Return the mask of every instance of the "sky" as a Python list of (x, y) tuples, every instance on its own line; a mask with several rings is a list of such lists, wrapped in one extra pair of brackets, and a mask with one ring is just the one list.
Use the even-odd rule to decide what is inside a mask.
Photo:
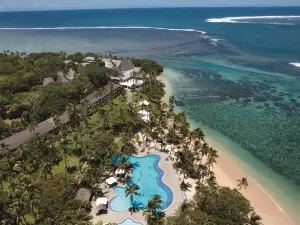
[(57, 9), (78, 9), (82, 8), (86, 9), (103, 8), (128, 8), (151, 7), (198, 7), (205, 6), (203, 7), (212, 6), (300, 6), (300, 0), (115, 0), (111, 1), (103, 0), (0, 0), (0, 11), (17, 10), (34, 10)]

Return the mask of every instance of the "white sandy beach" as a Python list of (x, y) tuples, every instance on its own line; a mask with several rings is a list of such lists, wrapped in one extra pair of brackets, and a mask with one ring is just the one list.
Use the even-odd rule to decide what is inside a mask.
[[(209, 145), (218, 150), (220, 156), (217, 163), (213, 169), (216, 175), (218, 184), (223, 186), (227, 186), (231, 188), (237, 188), (237, 180), (243, 177), (247, 178), (249, 186), (246, 190), (241, 191), (244, 195), (251, 203), (255, 210), (263, 219), (262, 221), (264, 225), (295, 225), (283, 211), (269, 196), (255, 181), (254, 179), (249, 176), (246, 172), (242, 170), (234, 160), (230, 156), (226, 154), (226, 150), (223, 145), (212, 137), (206, 135), (206, 140), (209, 144)], [(159, 78), (166, 86), (166, 95), (163, 101), (167, 101), (172, 94), (172, 89), (168, 80), (163, 77)], [(192, 190), (191, 192), (187, 193), (188, 198), (190, 198), (194, 195)]]

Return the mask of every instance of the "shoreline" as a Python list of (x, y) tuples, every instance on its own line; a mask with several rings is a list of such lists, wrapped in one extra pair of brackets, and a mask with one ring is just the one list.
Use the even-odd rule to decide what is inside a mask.
[[(258, 215), (262, 216), (262, 221), (264, 225), (295, 225), (295, 224), (279, 205), (268, 193), (259, 183), (245, 171), (241, 167), (235, 159), (228, 154), (229, 150), (227, 150), (225, 146), (220, 141), (215, 139), (212, 135), (207, 135), (207, 132), (204, 130), (206, 142), (212, 147), (218, 150), (219, 156), (217, 160), (217, 164), (214, 165), (213, 170), (216, 176), (218, 184), (221, 186), (227, 186), (231, 188), (237, 188), (237, 180), (243, 177), (247, 178), (249, 186), (246, 190), (241, 190), (241, 193), (248, 199)], [(170, 83), (167, 79), (164, 74), (159, 78), (165, 85), (166, 94), (163, 100), (168, 102), (168, 98), (173, 94), (173, 91)], [(198, 124), (194, 123), (189, 119), (192, 127), (198, 127)], [(186, 193), (192, 198), (193, 191)], [(167, 69), (165, 71), (173, 72)]]

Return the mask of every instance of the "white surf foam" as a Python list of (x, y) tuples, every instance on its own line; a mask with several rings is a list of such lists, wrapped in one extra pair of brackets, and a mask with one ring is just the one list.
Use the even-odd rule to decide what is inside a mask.
[(0, 30), (66, 30), (93, 29), (144, 29), (163, 30), (174, 31), (191, 32), (195, 32), (205, 34), (206, 32), (194, 29), (184, 29), (172, 28), (156, 27), (138, 26), (96, 26), (94, 27), (62, 27), (44, 28), (0, 28)]
[[(251, 22), (241, 21), (239, 20), (244, 20), (261, 19), (295, 19), (300, 18), (300, 15), (290, 15), (288, 16), (254, 16), (236, 17), (230, 17), (218, 18), (214, 18), (206, 19), (206, 22), (217, 23), (249, 23)], [(276, 23), (279, 24), (287, 24), (285, 23)], [(289, 23), (289, 25), (294, 25), (291, 23)]]
[(300, 67), (300, 63), (290, 63), (288, 64), (292, 65), (296, 67)]

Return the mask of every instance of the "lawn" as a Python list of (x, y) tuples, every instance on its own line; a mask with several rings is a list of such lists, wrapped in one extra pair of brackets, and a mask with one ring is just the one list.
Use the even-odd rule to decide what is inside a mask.
[[(79, 166), (80, 162), (79, 163), (79, 158), (75, 156), (67, 156), (67, 161), (68, 167), (77, 166)], [(52, 170), (53, 174), (56, 174), (65, 172), (65, 162), (63, 159), (59, 164), (59, 165), (54, 167)]]

